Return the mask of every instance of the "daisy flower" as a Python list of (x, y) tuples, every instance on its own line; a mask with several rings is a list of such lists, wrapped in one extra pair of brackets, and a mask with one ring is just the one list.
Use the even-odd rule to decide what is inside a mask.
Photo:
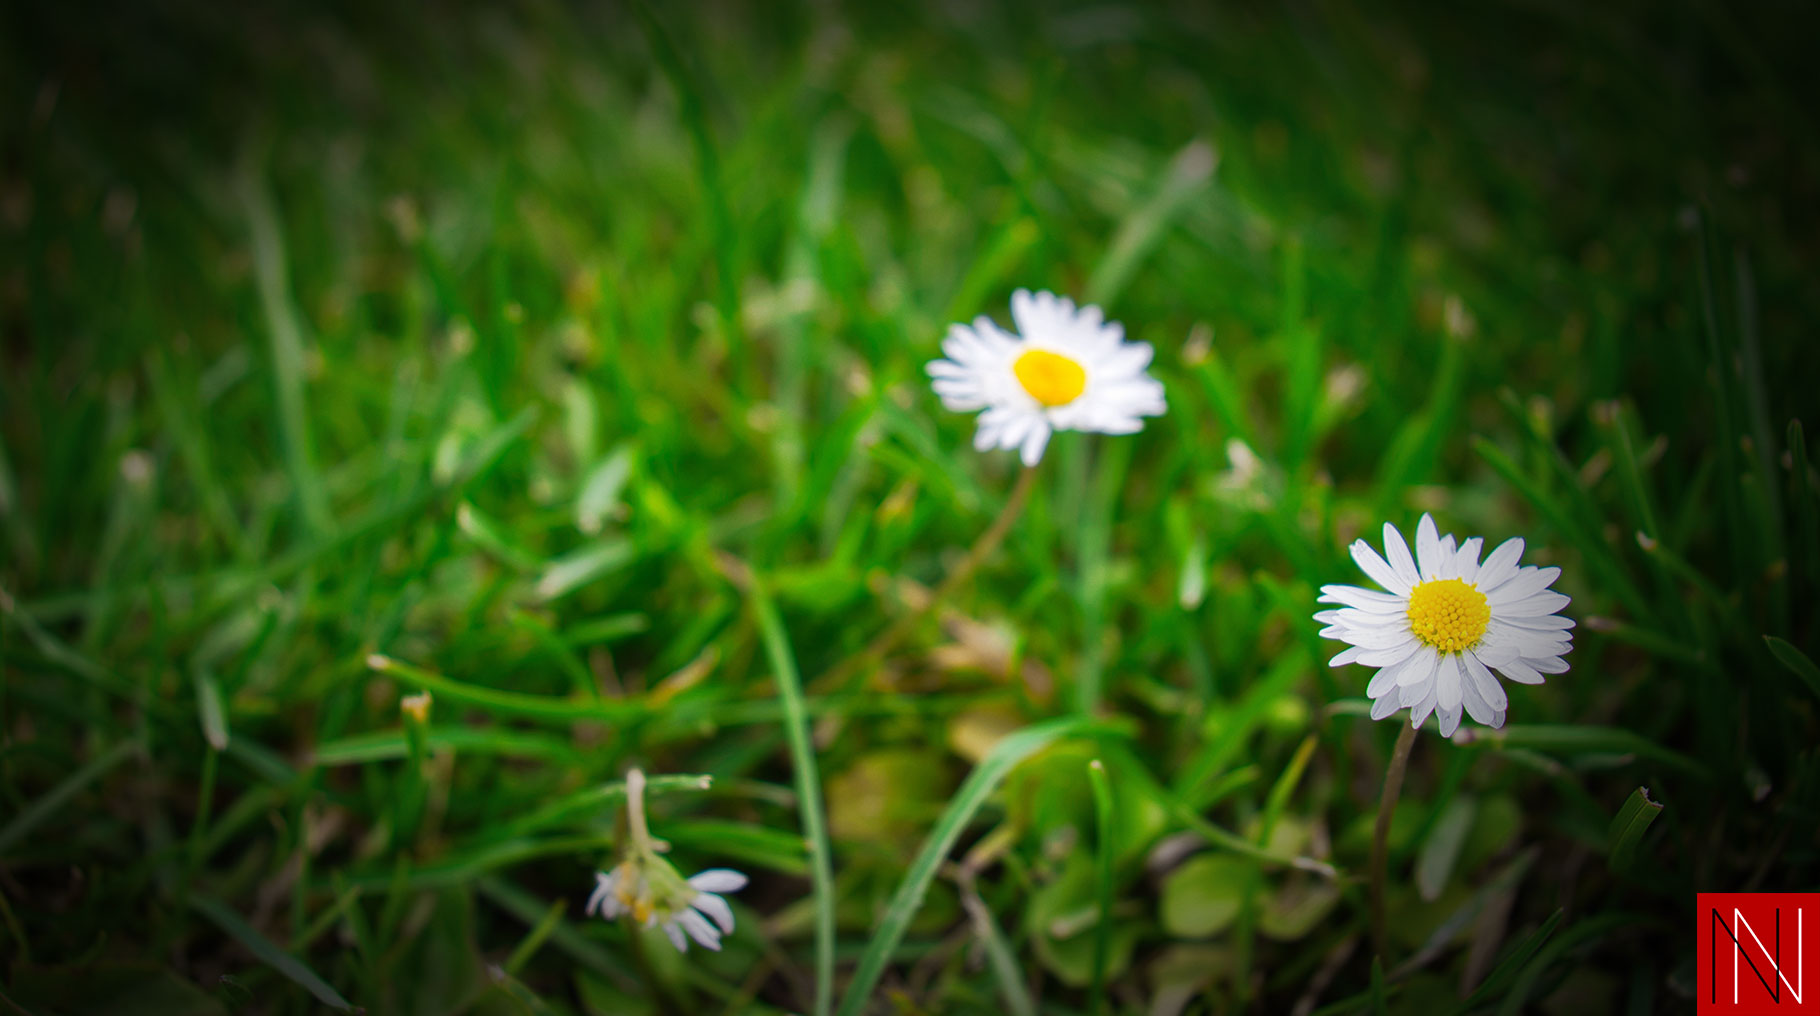
[(1323, 585), (1320, 601), (1340, 605), (1313, 615), (1326, 626), (1319, 634), (1351, 644), (1332, 659), (1332, 667), (1354, 662), (1380, 668), (1368, 685), (1372, 719), (1380, 720), (1407, 706), (1418, 729), (1432, 712), (1437, 716), (1442, 736), (1452, 736), (1464, 713), (1483, 725), (1498, 729), (1505, 721), (1508, 699), (1492, 670), (1517, 683), (1541, 684), (1544, 674), (1566, 673), (1574, 620), (1556, 613), (1568, 605), (1570, 597), (1550, 589), (1561, 569), (1518, 565), (1525, 541), (1511, 538), (1480, 561), (1481, 539), (1475, 537), (1456, 544), (1453, 535), (1439, 536), (1433, 519), (1425, 513), (1418, 524), (1414, 556), (1395, 526), (1384, 524), (1384, 557), (1361, 539), (1349, 549), (1358, 566), (1387, 593), (1348, 585)]
[(948, 410), (962, 412), (981, 411), (974, 443), (978, 450), (1017, 448), (1026, 467), (1038, 464), (1053, 431), (1073, 430), (1126, 435), (1142, 430), (1141, 417), (1161, 415), (1166, 409), (1163, 386), (1145, 372), (1154, 354), (1149, 343), (1125, 342), (1121, 324), (1105, 321), (1099, 308), (1091, 305), (1077, 309), (1070, 299), (1020, 289), (1012, 296), (1012, 315), (1020, 334), (1009, 334), (983, 314), (970, 325), (953, 324), (942, 346), (947, 358), (927, 364), (933, 389)]
[(659, 926), (678, 950), (686, 953), (689, 938), (711, 950), (719, 950), (721, 937), (734, 931), (734, 914), (722, 894), (738, 891), (749, 881), (744, 874), (730, 869), (710, 869), (685, 879), (659, 854), (668, 846), (650, 836), (643, 812), (644, 774), (634, 767), (626, 776), (628, 843), (625, 857), (612, 870), (597, 872), (596, 884), (583, 913), (612, 921), (624, 913), (644, 927)]
[(609, 872), (598, 872), (596, 886), (588, 901), (585, 913), (612, 920), (626, 913), (643, 926), (659, 925), (678, 950), (686, 952), (689, 938), (711, 950), (719, 950), (721, 936), (732, 932), (735, 921), (729, 904), (721, 894), (741, 890), (748, 881), (746, 875), (730, 869), (708, 869), (683, 881), (670, 864), (654, 856), (628, 858)]

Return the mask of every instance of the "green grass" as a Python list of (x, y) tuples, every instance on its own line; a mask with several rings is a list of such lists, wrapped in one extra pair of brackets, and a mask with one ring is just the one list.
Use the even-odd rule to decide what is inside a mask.
[[(5, 999), (29, 1012), (492, 1013), (1658, 1012), (1691, 1008), (1694, 891), (1819, 888), (1820, 489), (1805, 445), (1820, 368), (1811, 167), (1820, 151), (1803, 73), (1804, 10), (1526, 4), (1366, 18), (1337, 3), (1214, 12), (1132, 4), (581, 11), (537, 1), (483, 16), (377, 6), (9, 8), (0, 30), (0, 963)], [(1361, 582), (1346, 544), (1428, 510), (1447, 532), (1527, 539), (1526, 561), (1560, 565), (1579, 625), (1569, 673), (1511, 691), (1507, 728), (1417, 741), (1389, 837), (1390, 956), (1373, 956), (1365, 878), (1391, 726), (1367, 719), (1362, 668), (1330, 669), (1313, 615), (1320, 584)], [(972, 419), (942, 412), (922, 373), (948, 323), (1006, 311), (1020, 285), (1096, 301), (1155, 351), (1171, 409), (1134, 438), (1058, 435), (1004, 544), (877, 662), (861, 655), (966, 556), (1018, 483), (1014, 456), (971, 450)], [(727, 865), (751, 874), (723, 952), (676, 955), (661, 937), (581, 913), (620, 842), (624, 771), (651, 773), (650, 825), (682, 872)], [(428, 723), (406, 724), (401, 697), (432, 694)]]

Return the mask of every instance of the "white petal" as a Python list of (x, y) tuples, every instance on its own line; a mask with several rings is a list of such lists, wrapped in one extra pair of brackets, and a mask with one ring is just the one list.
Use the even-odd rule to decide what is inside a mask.
[(1544, 683), (1544, 677), (1521, 659), (1513, 659), (1508, 661), (1497, 664), (1496, 668), (1505, 678), (1519, 683), (1537, 685)]
[(1516, 576), (1495, 588), (1480, 588), (1494, 608), (1524, 599), (1547, 588), (1561, 574), (1558, 567), (1520, 569)]
[(1527, 630), (1561, 632), (1577, 627), (1574, 619), (1559, 615), (1550, 615), (1546, 616), (1532, 616), (1503, 619), (1506, 624)]
[(1440, 542), (1440, 555), (1441, 561), (1435, 577), (1445, 580), (1458, 578), (1458, 570), (1457, 551), (1454, 537), (1450, 534), (1443, 537)]
[(1412, 637), (1407, 629), (1388, 625), (1375, 627), (1357, 628), (1334, 625), (1321, 629), (1319, 635), (1324, 638), (1339, 638), (1351, 644), (1370, 649), (1386, 649), (1401, 646)]
[(1324, 612), (1314, 618), (1329, 624), (1335, 624), (1355, 629), (1390, 627), (1400, 630), (1407, 630), (1406, 611), (1398, 611), (1394, 613), (1384, 613), (1363, 611), (1356, 608), (1342, 608)]
[(1404, 688), (1431, 686), (1440, 666), (1440, 656), (1432, 647), (1424, 645), (1416, 651), (1411, 664), (1399, 674), (1397, 683)]
[(1451, 737), (1459, 725), (1462, 714), (1461, 710), (1457, 706), (1451, 710), (1441, 710), (1437, 713), (1440, 727), (1440, 732), (1443, 737)]
[(662, 924), (662, 929), (677, 950), (684, 953), (688, 952), (688, 945), (682, 931), (673, 919)]
[(1529, 616), (1540, 616), (1554, 614), (1571, 603), (1571, 599), (1564, 594), (1547, 590), (1516, 601), (1500, 605), (1494, 609), (1494, 617), (1511, 618)]
[(1476, 583), (1479, 573), (1479, 556), (1482, 545), (1482, 538), (1472, 537), (1462, 542), (1455, 555), (1455, 566), (1457, 577), (1468, 583)]
[(1407, 599), (1396, 595), (1345, 585), (1326, 585), (1321, 588), (1320, 602), (1337, 603), (1346, 606), (1375, 613), (1404, 613), (1407, 609)]
[(1048, 423), (1038, 418), (1030, 432), (1022, 442), (1020, 457), (1025, 466), (1034, 467), (1039, 463), (1051, 435), (1051, 429)]
[(734, 917), (728, 902), (722, 897), (712, 893), (700, 893), (693, 902), (692, 906), (712, 918), (719, 926), (723, 932), (730, 934), (734, 928)]
[(1385, 666), (1375, 674), (1369, 683), (1366, 695), (1375, 700), (1395, 687), (1399, 676), (1402, 671), (1413, 664), (1416, 659), (1416, 654), (1412, 652), (1403, 659)]
[(1350, 548), (1351, 556), (1364, 572), (1375, 582), (1392, 593), (1407, 597), (1412, 584), (1400, 577), (1396, 572), (1371, 546), (1361, 539), (1354, 542)]
[(1330, 667), (1339, 667), (1356, 661), (1359, 655), (1367, 651), (1363, 647), (1349, 646), (1329, 660)]
[(1440, 541), (1436, 526), (1430, 514), (1425, 512), (1419, 520), (1416, 537), (1416, 551), (1419, 574), (1423, 580), (1438, 578), (1443, 561), (1440, 552)]
[[(1411, 704), (1411, 722), (1413, 727), (1420, 728), (1428, 717), (1434, 710), (1436, 705), (1436, 691), (1431, 683), (1422, 695), (1420, 699)], [(1415, 689), (1404, 688), (1406, 703), (1408, 700), (1408, 694)]]
[(1462, 702), (1461, 677), (1458, 661), (1458, 654), (1450, 653), (1440, 656), (1436, 676), (1437, 703), (1444, 714), (1450, 712), (1457, 714)]
[(612, 913), (603, 912), (602, 916), (610, 920), (617, 915), (617, 900), (615, 895), (619, 876), (617, 867), (611, 872), (597, 872), (597, 884), (590, 896), (584, 909), (584, 915), (590, 916), (606, 907), (614, 908)]
[(1467, 653), (1462, 660), (1462, 698), (1467, 714), (1476, 722), (1489, 726), (1495, 717), (1495, 711), (1486, 701), (1477, 682), (1472, 678), (1470, 667), (1465, 661), (1471, 657)]
[(1473, 652), (1462, 653), (1462, 661), (1470, 684), (1492, 710), (1501, 712), (1508, 708), (1507, 696), (1501, 685), (1482, 661)]
[(1540, 674), (1557, 674), (1567, 672), (1570, 668), (1566, 661), (1556, 656), (1549, 656), (1537, 658), (1525, 655), (1522, 661), (1531, 668)]
[(716, 951), (720, 950), (720, 933), (706, 917), (692, 909), (685, 909), (677, 916), (676, 923), (692, 938), (706, 948)]
[(1401, 708), (1400, 698), (1394, 690), (1389, 693), (1378, 698), (1373, 701), (1369, 717), (1375, 721), (1383, 720)]
[(1480, 648), (1488, 652), (1495, 658), (1506, 658), (1513, 649), (1518, 656), (1545, 656), (1558, 655), (1571, 647), (1570, 638), (1561, 631), (1532, 629), (1520, 626), (1500, 618), (1493, 618), (1489, 624)]
[(1524, 547), (1524, 540), (1513, 537), (1494, 550), (1485, 560), (1478, 573), (1476, 583), (1481, 590), (1491, 589), (1508, 580), (1515, 571)]
[(1358, 659), (1359, 664), (1369, 666), (1383, 666), (1401, 662), (1408, 659), (1422, 648), (1423, 644), (1411, 635), (1405, 643), (1384, 648), (1366, 650)]
[(691, 886), (699, 891), (711, 893), (726, 893), (735, 892), (747, 885), (749, 880), (745, 874), (731, 869), (707, 869), (691, 877), (688, 881)]
[(1385, 522), (1383, 531), (1386, 559), (1407, 588), (1418, 583), (1420, 579), (1414, 560), (1402, 535), (1391, 523)]

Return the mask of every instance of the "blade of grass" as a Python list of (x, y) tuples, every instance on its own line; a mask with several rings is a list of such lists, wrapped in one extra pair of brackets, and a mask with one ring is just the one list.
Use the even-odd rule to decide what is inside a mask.
[(1650, 800), (1646, 787), (1638, 787), (1629, 797), (1611, 823), (1608, 833), (1608, 865), (1614, 871), (1627, 871), (1644, 833), (1664, 808), (1663, 804)]
[(504, 972), (515, 976), (526, 964), (561, 923), (567, 907), (567, 899), (557, 899), (552, 903), (526, 936), (513, 951), (503, 965)]
[(1461, 1005), (1455, 1013), (1465, 1013), (1479, 1010), (1521, 971), (1532, 957), (1540, 950), (1561, 922), (1564, 911), (1558, 908), (1541, 926), (1507, 952), (1505, 957)]
[(1114, 803), (1111, 786), (1103, 762), (1096, 757), (1089, 763), (1088, 774), (1094, 801), (1096, 820), (1098, 918), (1095, 924), (1092, 958), (1089, 1012), (1097, 1014), (1104, 1012), (1105, 972), (1112, 921), (1114, 839), (1117, 831), (1114, 825)]
[(258, 959), (308, 991), (321, 1003), (342, 1012), (351, 1012), (355, 1008), (331, 986), (301, 961), (287, 953), (255, 929), (225, 903), (209, 896), (197, 894), (189, 898), (190, 906), (207, 917), (222, 931), (239, 942)]
[(1024, 981), (1024, 971), (988, 908), (975, 889), (971, 873), (965, 873), (956, 880), (960, 883), (960, 896), (963, 908), (968, 914), (1007, 1009), (1012, 1016), (1036, 1016), (1037, 1008)]
[(900, 883), (860, 959), (838, 1010), (839, 1016), (857, 1016), (866, 1009), (873, 990), (904, 935), (938, 869), (975, 814), (1012, 768), (1029, 756), (1064, 737), (1111, 730), (1102, 722), (1074, 715), (1041, 723), (1006, 736), (997, 742), (966, 779), (951, 800)]
[(819, 1016), (826, 1016), (832, 1004), (834, 964), (834, 929), (835, 903), (830, 851), (816, 757), (810, 736), (800, 677), (788, 637), (761, 578), (755, 574), (747, 585), (750, 604), (756, 616), (760, 634), (784, 710), (784, 727), (791, 753), (801, 819), (809, 850), (815, 911), (816, 986), (814, 1012)]
[[(579, 963), (629, 992), (638, 991), (639, 979), (615, 955), (584, 935), (571, 923), (559, 921), (548, 935), (548, 941)], [(544, 901), (498, 876), (488, 875), (477, 880), (475, 885), (480, 895), (526, 924), (535, 927), (546, 913)]]
[(32, 833), (57, 811), (67, 804), (91, 784), (139, 750), (140, 744), (135, 739), (122, 742), (95, 758), (19, 811), (0, 831), (0, 857), (4, 857), (13, 847)]
[(1820, 668), (1801, 650), (1785, 640), (1772, 636), (1765, 635), (1764, 640), (1771, 654), (1787, 669), (1799, 678), (1816, 696), (1820, 698)]
[(370, 669), (396, 676), (441, 698), (469, 703), (501, 716), (516, 716), (562, 724), (591, 719), (617, 724), (644, 714), (644, 709), (636, 703), (604, 700), (595, 702), (494, 690), (456, 681), (381, 654), (370, 654), (365, 663)]
[[(440, 726), (427, 730), (426, 745), (433, 750), (450, 750), (460, 753), (488, 754), (519, 758), (532, 758), (573, 765), (582, 757), (568, 741), (542, 734), (498, 728)], [(312, 756), (313, 764), (321, 766), (353, 765), (406, 758), (409, 743), (401, 730), (387, 730), (354, 735), (318, 744)]]
[(308, 376), (303, 330), (290, 290), (289, 271), (282, 230), (268, 187), (251, 157), (243, 159), (235, 175), (235, 188), (243, 208), (250, 236), (257, 291), (269, 340), (277, 428), (291, 487), (310, 535), (318, 540), (327, 536), (333, 528), (326, 490), (316, 464), (306, 408), (304, 382)]
[(1632, 754), (1664, 764), (1691, 776), (1708, 781), (1713, 779), (1712, 771), (1698, 760), (1668, 748), (1628, 730), (1606, 727), (1562, 725), (1514, 725), (1498, 730), (1474, 728), (1466, 737), (1456, 737), (1455, 743), (1496, 749), (1521, 748), (1572, 755), (1607, 754)]
[(1085, 302), (1104, 306), (1115, 300), (1137, 268), (1176, 222), (1179, 211), (1196, 197), (1211, 180), (1218, 163), (1218, 154), (1209, 142), (1197, 139), (1180, 149), (1168, 164), (1149, 199), (1129, 214), (1121, 223), (1104, 257), (1094, 270), (1084, 290)]
[(1608, 588), (1639, 619), (1653, 618), (1654, 612), (1647, 600), (1630, 580), (1622, 565), (1612, 553), (1606, 541), (1582, 530), (1557, 500), (1546, 493), (1501, 449), (1482, 437), (1476, 437), (1472, 445), (1487, 464), (1528, 501), (1548, 525), (1577, 547)]

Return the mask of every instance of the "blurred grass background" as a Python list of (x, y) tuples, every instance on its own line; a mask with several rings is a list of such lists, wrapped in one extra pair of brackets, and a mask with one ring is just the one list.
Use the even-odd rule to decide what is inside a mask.
[[(791, 652), (803, 672), (834, 852), (837, 997), (939, 815), (961, 836), (864, 1001), (880, 1013), (1105, 1012), (1685, 1012), (1692, 994), (1695, 890), (1816, 889), (1816, 485), (1799, 426), (1816, 390), (1816, 137), (1805, 6), (1538, 2), (1363, 14), (1346, 5), (562, 5), (11, 5), (4, 16), (0, 182), (0, 901), (8, 1002), (23, 1012), (602, 1012), (809, 1012), (817, 995), (809, 869), (774, 674)], [(1560, 565), (1580, 625), (1570, 673), (1513, 692), (1507, 731), (1418, 741), (1392, 837), (1393, 952), (1373, 971), (1362, 877), (1392, 727), (1365, 718), (1361, 668), (1330, 670), (1310, 616), (1319, 584), (1362, 582), (1344, 547), (1427, 509), (1451, 532), (1529, 540), (1528, 561)], [(882, 664), (822, 680), (915, 603), (989, 523), (1012, 487), (1014, 458), (970, 450), (971, 419), (942, 413), (921, 374), (948, 322), (1004, 311), (1018, 285), (1094, 300), (1156, 351), (1171, 410), (1134, 439), (1060, 436), (1004, 549)], [(616, 782), (627, 766), (715, 778), (712, 791), (655, 796), (652, 823), (684, 870), (733, 865), (754, 875), (723, 953), (687, 955), (579, 912), (618, 838)], [(969, 817), (951, 805), (969, 770), (1016, 728), (1081, 713), (1104, 722), (1061, 728)], [(1664, 808), (1639, 836), (1612, 822), (1640, 785)], [(769, 644), (752, 576), (773, 596), (789, 645)], [(428, 728), (409, 728), (399, 698), (431, 687)]]

